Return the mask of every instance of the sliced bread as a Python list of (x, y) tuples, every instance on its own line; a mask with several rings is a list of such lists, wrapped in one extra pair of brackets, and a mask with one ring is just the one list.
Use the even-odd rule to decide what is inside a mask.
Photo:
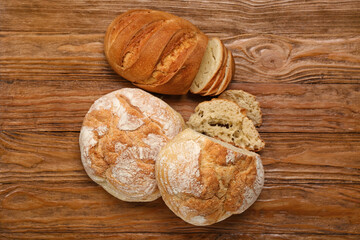
[(234, 70), (234, 61), (232, 56), (231, 51), (227, 50), (227, 60), (225, 66), (224, 64), (224, 69), (218, 80), (203, 96), (213, 96), (218, 95), (226, 89), (232, 78)]
[(259, 102), (257, 101), (255, 96), (251, 94), (241, 90), (227, 90), (220, 95), (218, 98), (231, 100), (235, 102), (242, 108), (246, 109), (247, 111), (247, 117), (251, 120), (252, 120), (255, 126), (260, 126), (262, 123), (262, 113), (261, 111)]
[(206, 101), (199, 104), (195, 109), (195, 113), (191, 115), (190, 119), (187, 123), (190, 128), (206, 135), (217, 138), (221, 140), (229, 143), (237, 147), (246, 149), (252, 151), (259, 151), (264, 148), (265, 144), (261, 138), (254, 125), (250, 119), (246, 115), (246, 110), (242, 108), (234, 102), (226, 99), (213, 99), (210, 101)]
[(210, 95), (209, 92), (213, 92), (214, 90), (212, 89), (217, 89), (221, 83), (223, 79), (226, 72), (226, 70), (228, 59), (228, 50), (227, 50), (224, 45), (224, 53), (225, 55), (223, 63), (216, 75), (213, 78), (199, 93), (199, 94), (203, 96), (207, 96)]
[(227, 69), (227, 71), (225, 75), (222, 83), (218, 89), (218, 91), (213, 95), (218, 95), (222, 93), (222, 92), (226, 90), (226, 89), (230, 83), (235, 72), (235, 63), (234, 59), (230, 50), (229, 51), (228, 55), (229, 54), (228, 58), (230, 59), (229, 65), (230, 65)]
[(223, 64), (225, 55), (224, 52), (225, 47), (224, 46), (219, 38), (210, 38), (208, 43), (197, 74), (192, 83), (190, 90), (193, 93), (197, 94), (201, 92), (213, 79), (221, 68)]

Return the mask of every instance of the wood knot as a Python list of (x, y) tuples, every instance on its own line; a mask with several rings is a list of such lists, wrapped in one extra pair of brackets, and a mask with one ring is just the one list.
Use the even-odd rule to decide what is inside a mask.
[(256, 66), (257, 69), (261, 72), (278, 71), (284, 67), (288, 63), (290, 54), (292, 49), (291, 43), (287, 42), (286, 43), (286, 39), (275, 36), (270, 35), (258, 36), (249, 38), (248, 36), (243, 36), (243, 38), (235, 40), (234, 42), (227, 45), (232, 49), (236, 50), (236, 56), (244, 59)]
[(283, 44), (278, 44), (271, 42), (265, 42), (261, 41), (258, 45), (254, 46), (251, 48), (249, 50), (254, 59), (255, 64), (260, 68), (264, 68), (268, 70), (276, 70), (282, 68), (286, 63), (290, 52), (290, 48), (284, 48)]
[(22, 191), (15, 190), (6, 195), (1, 204), (2, 208), (12, 210), (29, 210), (39, 208), (45, 203), (39, 198), (32, 194)]

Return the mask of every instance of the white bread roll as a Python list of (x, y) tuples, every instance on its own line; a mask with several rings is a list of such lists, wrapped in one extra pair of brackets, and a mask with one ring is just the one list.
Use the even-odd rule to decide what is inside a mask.
[(100, 185), (107, 191), (114, 196), (124, 201), (137, 202), (142, 202), (151, 201), (157, 199), (160, 195), (156, 182), (154, 172), (155, 164), (155, 160), (162, 146), (180, 132), (184, 127), (184, 122), (181, 116), (167, 104), (158, 98), (142, 90), (133, 88), (124, 88), (119, 90), (112, 92), (98, 99), (91, 107), (84, 120), (79, 139), (82, 163), (86, 171), (90, 178)]
[(261, 191), (264, 183), (264, 172), (261, 160), (258, 154), (242, 149), (236, 148), (231, 145), (215, 139), (205, 136), (190, 129), (186, 129), (180, 133), (163, 147), (158, 156), (156, 163), (156, 177), (162, 197), (167, 206), (178, 216), (188, 223), (199, 226), (212, 224), (223, 220), (233, 214), (239, 214), (243, 212), (255, 202)]

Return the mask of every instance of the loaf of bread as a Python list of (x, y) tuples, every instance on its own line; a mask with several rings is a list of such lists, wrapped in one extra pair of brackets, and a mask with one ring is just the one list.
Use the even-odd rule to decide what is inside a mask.
[(252, 151), (259, 151), (264, 148), (265, 144), (263, 140), (262, 140), (253, 123), (246, 115), (246, 109), (242, 108), (234, 102), (226, 99), (213, 99), (210, 101), (206, 101), (201, 103), (195, 108), (195, 112), (190, 117), (187, 123), (189, 127), (208, 136), (214, 137), (231, 144), (237, 147), (246, 149)]
[(230, 82), (234, 74), (235, 64), (231, 51), (226, 48), (219, 38), (210, 38), (207, 47), (198, 72), (190, 88), (190, 91), (195, 94), (199, 94), (203, 96), (213, 96), (218, 95), (226, 89)]
[(163, 147), (157, 158), (156, 165), (156, 177), (162, 197), (167, 206), (178, 216), (188, 223), (199, 226), (212, 224), (223, 220), (233, 214), (240, 214), (253, 204), (261, 192), (264, 182), (264, 172), (261, 160), (258, 154), (242, 149), (236, 148), (231, 145), (215, 139), (205, 136), (190, 129), (186, 129), (180, 133)]
[(255, 126), (261, 126), (262, 122), (262, 113), (261, 111), (259, 102), (257, 101), (255, 96), (242, 90), (226, 90), (226, 91), (222, 93), (219, 97), (219, 98), (231, 100), (237, 103), (240, 107), (245, 109), (247, 110), (246, 114), (249, 119), (252, 120)]
[(91, 107), (84, 119), (79, 139), (82, 163), (86, 171), (90, 178), (100, 185), (107, 191), (114, 196), (124, 201), (137, 202), (142, 202), (151, 201), (157, 199), (160, 195), (156, 182), (154, 170), (155, 166), (155, 160), (162, 146), (184, 129), (184, 122), (181, 116), (167, 104), (161, 100), (142, 90), (133, 88), (125, 88), (112, 92), (98, 99)]
[(137, 86), (152, 92), (167, 94), (179, 95), (187, 93), (197, 73), (207, 45), (208, 38), (196, 27), (188, 21), (168, 13), (159, 11), (144, 9), (138, 9), (129, 11), (117, 17), (108, 27), (104, 41), (105, 54), (110, 65), (117, 73)]

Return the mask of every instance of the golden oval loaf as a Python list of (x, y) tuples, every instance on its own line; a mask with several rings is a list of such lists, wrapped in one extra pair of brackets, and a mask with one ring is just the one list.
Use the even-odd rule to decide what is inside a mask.
[(174, 213), (185, 221), (194, 225), (209, 225), (223, 220), (233, 214), (239, 214), (243, 212), (255, 202), (261, 191), (264, 183), (264, 172), (261, 160), (258, 154), (242, 149), (233, 146), (213, 138), (207, 137), (190, 129), (186, 129), (180, 133), (166, 144), (161, 150), (156, 161), (156, 177), (162, 198), (166, 204)]
[(109, 26), (106, 33), (104, 42), (105, 54), (110, 65), (119, 75), (132, 82), (133, 84), (146, 90), (158, 93), (176, 95), (186, 94), (189, 90), (193, 80), (197, 73), (203, 57), (207, 44), (208, 39), (199, 29), (189, 22), (179, 17), (165, 12), (145, 9), (138, 9), (129, 11), (117, 17)]
[(90, 178), (100, 185), (112, 195), (124, 201), (137, 202), (142, 202), (151, 201), (157, 199), (160, 195), (156, 182), (154, 170), (155, 160), (160, 149), (165, 143), (177, 135), (184, 127), (184, 122), (181, 116), (167, 104), (161, 100), (142, 90), (133, 88), (125, 88), (112, 92), (98, 99), (91, 107), (85, 117), (79, 139), (82, 163), (86, 171)]

